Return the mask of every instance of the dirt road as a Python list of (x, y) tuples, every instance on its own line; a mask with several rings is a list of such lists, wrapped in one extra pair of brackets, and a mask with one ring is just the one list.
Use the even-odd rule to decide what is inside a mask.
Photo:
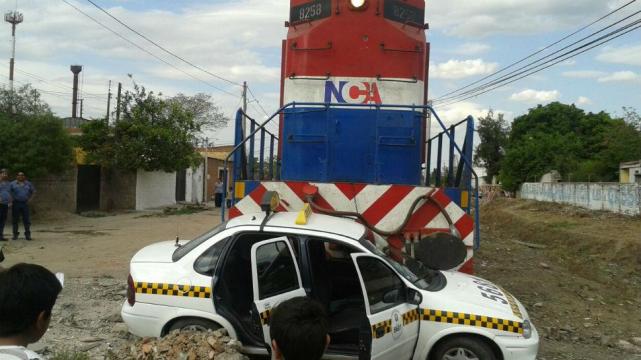
[[(478, 274), (503, 286), (525, 303), (542, 337), (539, 359), (631, 360), (641, 358), (641, 349), (634, 348), (635, 337), (641, 337), (641, 219), (632, 219), (609, 214), (590, 212), (562, 206), (504, 199), (485, 206), (482, 211), (482, 246), (476, 257), (476, 269)], [(219, 222), (219, 217), (212, 210), (189, 215), (161, 217), (139, 213), (93, 218), (70, 215), (63, 218), (36, 224), (34, 231), (35, 242), (18, 241), (10, 244), (7, 252), (8, 264), (25, 261), (40, 263), (55, 271), (66, 272), (68, 282), (54, 311), (54, 319), (50, 331), (35, 349), (50, 354), (64, 350), (86, 351), (90, 358), (101, 359), (110, 351), (116, 351), (133, 341), (118, 314), (125, 295), (125, 280), (129, 259), (140, 248), (155, 241), (173, 239), (177, 232), (186, 239), (203, 232)]]

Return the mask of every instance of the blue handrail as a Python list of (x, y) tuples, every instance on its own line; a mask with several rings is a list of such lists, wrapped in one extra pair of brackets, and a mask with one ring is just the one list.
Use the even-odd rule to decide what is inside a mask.
[[(410, 105), (388, 104), (340, 104), (309, 102), (292, 102), (282, 106), (272, 115), (260, 124), (249, 116), (241, 109), (238, 110), (236, 115), (237, 127), (244, 116), (258, 126), (252, 126), (250, 134), (242, 140), (238, 139), (239, 129), (236, 129), (237, 141), (240, 140), (225, 159), (224, 166), (224, 189), (227, 189), (227, 172), (229, 159), (241, 149), (249, 140), (253, 147), (253, 137), (260, 131), (264, 130), (266, 125), (281, 114), (293, 113), (300, 114), (300, 112), (288, 112), (287, 110), (299, 107), (316, 107), (321, 108), (313, 111), (325, 111), (331, 108), (357, 108), (382, 109), (408, 109), (419, 112), (428, 111), (432, 114), (442, 128), (443, 132), (448, 138), (451, 145), (461, 157), (462, 161), (473, 176), (475, 180), (474, 199), (474, 217), (475, 221), (474, 242), (474, 249), (477, 250), (480, 245), (480, 227), (479, 204), (479, 178), (472, 165), (472, 160), (468, 158), (455, 141), (453, 134), (449, 131), (439, 116), (431, 105)], [(224, 190), (221, 211), (221, 220), (225, 222), (226, 193), (228, 192)], [(235, 170), (239, 168), (239, 164), (235, 163)], [(235, 178), (239, 174), (235, 172)], [(466, 120), (472, 119), (469, 116)], [(232, 194), (232, 202), (234, 197)]]

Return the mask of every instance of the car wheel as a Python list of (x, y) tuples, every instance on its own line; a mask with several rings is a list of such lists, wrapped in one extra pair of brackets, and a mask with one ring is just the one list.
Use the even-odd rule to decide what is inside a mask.
[(493, 351), (484, 341), (471, 337), (455, 337), (446, 340), (437, 346), (432, 359), (437, 360), (497, 360)]
[(216, 330), (221, 328), (221, 326), (211, 321), (205, 319), (193, 318), (187, 318), (185, 319), (181, 319), (175, 322), (169, 327), (168, 332), (169, 333), (176, 330), (185, 331), (203, 331)]

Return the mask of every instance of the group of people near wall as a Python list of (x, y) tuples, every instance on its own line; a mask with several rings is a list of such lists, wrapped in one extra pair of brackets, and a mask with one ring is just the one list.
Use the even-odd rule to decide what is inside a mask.
[(26, 178), (24, 172), (18, 172), (14, 180), (10, 182), (9, 172), (5, 169), (0, 169), (0, 241), (7, 241), (4, 235), (4, 229), (8, 216), (10, 208), (11, 210), (12, 220), (13, 240), (18, 240), (19, 236), (19, 222), (22, 218), (24, 229), (24, 235), (26, 240), (32, 240), (30, 228), (31, 224), (29, 204), (33, 198), (36, 192), (34, 186)]

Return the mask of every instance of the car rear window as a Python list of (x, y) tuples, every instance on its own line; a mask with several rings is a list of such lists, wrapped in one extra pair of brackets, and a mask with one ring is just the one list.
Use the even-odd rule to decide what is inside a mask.
[(197, 237), (183, 245), (177, 248), (174, 252), (172, 256), (172, 261), (176, 262), (204, 242), (225, 229), (227, 225), (227, 222), (223, 222), (211, 230)]

